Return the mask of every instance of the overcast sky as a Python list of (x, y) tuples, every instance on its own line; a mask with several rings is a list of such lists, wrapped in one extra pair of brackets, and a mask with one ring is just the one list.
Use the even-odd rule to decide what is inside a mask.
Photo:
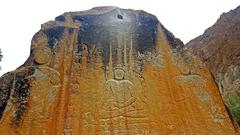
[(203, 33), (205, 29), (214, 24), (221, 14), (235, 8), (240, 4), (240, 0), (0, 0), (0, 47), (2, 50), (4, 57), (0, 64), (2, 68), (0, 75), (9, 71), (13, 70), (25, 62), (25, 61), (29, 55), (32, 36), (39, 30), (42, 23), (52, 20), (59, 15), (69, 11), (77, 11), (89, 9), (98, 6), (117, 6), (121, 8), (142, 9), (157, 16), (160, 22), (177, 37), (181, 39), (185, 43)]

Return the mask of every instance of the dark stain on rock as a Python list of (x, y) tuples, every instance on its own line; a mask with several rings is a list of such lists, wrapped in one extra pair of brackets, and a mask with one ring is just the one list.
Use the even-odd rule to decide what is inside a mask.
[(64, 27), (55, 27), (48, 29), (42, 31), (46, 34), (46, 35), (48, 39), (48, 47), (52, 49), (54, 45), (55, 45), (57, 41), (59, 41), (64, 31)]
[(57, 21), (65, 22), (66, 20), (66, 18), (62, 15), (59, 16), (54, 19)]
[[(142, 53), (147, 50), (155, 48), (156, 44), (156, 38), (158, 22), (157, 18), (153, 15), (150, 14), (143, 11), (139, 11), (135, 13), (129, 12), (129, 11), (116, 8), (116, 9), (110, 11), (104, 14), (93, 14), (73, 15), (72, 17), (73, 21), (80, 21), (81, 25), (78, 36), (78, 44), (84, 44), (88, 46), (88, 49), (91, 49), (93, 46), (97, 48), (103, 48), (103, 52), (104, 52), (102, 56), (104, 65), (106, 65), (109, 63), (109, 59), (110, 45), (112, 46), (113, 62), (116, 62), (117, 57), (119, 57), (117, 53), (117, 49), (123, 49), (124, 43), (126, 44), (127, 48), (130, 48), (131, 41), (133, 48), (137, 48), (136, 52), (138, 51)], [(113, 65), (120, 64), (118, 63), (113, 63)]]
[[(136, 35), (136, 39), (138, 47), (138, 49), (141, 53), (145, 51), (147, 48), (151, 48), (155, 47), (156, 43), (156, 39), (157, 31), (158, 21), (156, 17), (147, 13), (143, 11), (139, 11), (139, 16), (137, 20), (138, 20)], [(147, 14), (149, 15), (146, 15)]]
[(28, 69), (23, 71), (16, 74), (15, 80), (14, 84), (15, 82), (14, 92), (12, 93), (12, 97), (14, 104), (14, 114), (12, 118), (12, 126), (16, 127), (20, 126), (21, 120), (22, 122), (22, 117), (27, 109), (29, 105), (28, 106), (28, 101), (27, 99), (30, 94), (30, 88), (29, 79), (28, 77), (34, 74), (35, 69), (34, 68), (30, 68)]
[(73, 34), (74, 30), (73, 28), (68, 28), (68, 32), (70, 35)]
[(13, 84), (14, 74), (12, 73), (7, 73), (1, 77), (0, 80), (0, 120), (6, 107), (11, 93), (11, 91)]

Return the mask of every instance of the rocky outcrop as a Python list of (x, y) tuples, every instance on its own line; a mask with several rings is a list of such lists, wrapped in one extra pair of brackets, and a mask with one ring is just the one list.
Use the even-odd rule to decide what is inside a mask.
[(182, 48), (182, 42), (174, 37), (154, 16), (143, 11), (127, 10), (114, 7), (99, 7), (86, 11), (65, 13), (59, 16), (53, 21), (43, 24), (41, 30), (35, 34), (32, 40), (31, 51), (29, 58), (23, 65), (16, 70), (3, 75), (0, 80), (0, 111), (1, 116), (0, 127), (0, 133), (5, 135), (12, 134), (24, 135), (33, 134), (46, 134), (50, 135), (73, 134), (93, 135), (98, 134), (150, 134), (154, 135), (161, 134), (234, 134), (233, 126), (213, 80), (207, 68), (196, 58)]
[(185, 45), (190, 50), (204, 62), (208, 66), (214, 77), (224, 101), (230, 112), (238, 127), (237, 123), (240, 124), (240, 44), (240, 7), (239, 7), (227, 13), (222, 14), (221, 16), (214, 25), (206, 30), (204, 34), (194, 39)]

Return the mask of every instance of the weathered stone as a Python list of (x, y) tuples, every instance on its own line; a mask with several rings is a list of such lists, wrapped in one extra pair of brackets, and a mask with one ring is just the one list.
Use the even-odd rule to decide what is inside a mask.
[(240, 7), (237, 8), (227, 13), (224, 13), (213, 26), (207, 29), (204, 34), (194, 39), (187, 44), (186, 43), (186, 47), (202, 60), (209, 68), (213, 75), (218, 86), (223, 99), (225, 104), (228, 108), (235, 122), (235, 126), (240, 134), (240, 126), (239, 128), (240, 120), (240, 62), (240, 44), (239, 46), (240, 40)]
[[(181, 41), (177, 39), (152, 15), (143, 11), (126, 10), (114, 7), (99, 7), (87, 11), (66, 13), (58, 17), (53, 21), (42, 25), (42, 29), (33, 37), (30, 56), (23, 66), (17, 70), (2, 77), (1, 81), (7, 82), (0, 87), (2, 99), (0, 105), (5, 104), (1, 109), (3, 113), (0, 123), (0, 133), (5, 135), (12, 134), (48, 134), (52, 135), (75, 134), (93, 135), (98, 134), (139, 134), (143, 135), (148, 134), (156, 135), (161, 134), (234, 134), (234, 130), (216, 86), (207, 68), (198, 60), (185, 50), (181, 49), (183, 45)], [(32, 74), (24, 74), (18, 82), (12, 78), (17, 78), (16, 71), (34, 69)], [(19, 104), (15, 99), (21, 99)], [(19, 87), (10, 87), (14, 85)]]

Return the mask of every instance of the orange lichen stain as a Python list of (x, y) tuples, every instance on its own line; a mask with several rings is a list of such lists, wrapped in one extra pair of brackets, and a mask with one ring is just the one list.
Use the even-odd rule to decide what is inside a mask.
[[(31, 89), (31, 93), (29, 99), (29, 107), (25, 113), (19, 127), (15, 127), (11, 124), (11, 120), (14, 110), (13, 102), (9, 102), (0, 123), (0, 133), (4, 135), (10, 135), (14, 134), (23, 135), (33, 134), (44, 135), (76, 135), (81, 134), (85, 135), (120, 134), (133, 135), (137, 134), (146, 135), (173, 134), (224, 134), (229, 135), (234, 134), (234, 130), (220, 97), (216, 87), (206, 67), (198, 68), (194, 67), (194, 71), (198, 74), (184, 74), (189, 70), (190, 66), (185, 63), (181, 63), (177, 65), (179, 58), (172, 54), (172, 49), (165, 38), (160, 26), (159, 27), (156, 45), (157, 52), (163, 59), (156, 62), (161, 63), (161, 68), (149, 62), (145, 63), (142, 73), (136, 72), (136, 56), (137, 52), (130, 46), (128, 52), (125, 45), (124, 51), (124, 55), (131, 54), (123, 59), (125, 65), (130, 65), (129, 71), (121, 67), (114, 67), (113, 64), (111, 45), (108, 67), (104, 67), (102, 57), (101, 51), (96, 55), (91, 54), (92, 50), (86, 46), (82, 47), (91, 50), (83, 52), (81, 63), (75, 62), (74, 51), (77, 45), (76, 41), (77, 37), (77, 30), (71, 35), (65, 33), (64, 37), (67, 39), (65, 43), (61, 42), (61, 47), (58, 51), (55, 60), (58, 64), (58, 71), (43, 65), (39, 67), (35, 73), (35, 78), (30, 81)], [(190, 64), (199, 63), (198, 61), (194, 61)], [(90, 57), (88, 62), (86, 55)]]
[[(156, 82), (150, 83), (155, 80), (164, 80), (165, 82), (158, 86), (153, 87), (152, 90), (157, 91), (162, 94), (154, 93), (156, 94), (151, 94), (152, 96), (157, 95), (157, 96), (150, 99), (156, 99), (160, 97), (166, 97), (170, 98), (169, 101), (165, 100), (168, 104), (168, 110), (163, 109), (163, 113), (160, 109), (154, 111), (160, 111), (155, 114), (160, 115), (158, 121), (162, 121), (169, 124), (169, 128), (164, 128), (168, 130), (166, 133), (174, 133), (174, 132), (178, 134), (183, 133), (190, 133), (188, 134), (201, 133), (206, 134), (213, 133), (216, 131), (223, 134), (234, 134), (233, 128), (230, 120), (224, 107), (219, 94), (217, 88), (206, 67), (197, 69), (199, 74), (200, 75), (182, 75), (179, 68), (177, 68), (171, 60), (170, 48), (170, 45), (160, 36), (164, 33), (160, 33), (159, 39), (160, 43), (159, 48), (162, 52), (164, 56), (164, 66), (165, 66), (162, 70), (154, 69), (151, 65), (147, 65), (146, 76), (150, 76), (147, 80), (151, 81), (145, 84), (151, 84), (151, 87), (159, 83)], [(162, 103), (163, 99), (159, 99), (158, 103)], [(160, 105), (157, 107), (152, 108), (160, 108), (165, 105)], [(163, 93), (164, 89), (168, 91), (167, 94)]]

